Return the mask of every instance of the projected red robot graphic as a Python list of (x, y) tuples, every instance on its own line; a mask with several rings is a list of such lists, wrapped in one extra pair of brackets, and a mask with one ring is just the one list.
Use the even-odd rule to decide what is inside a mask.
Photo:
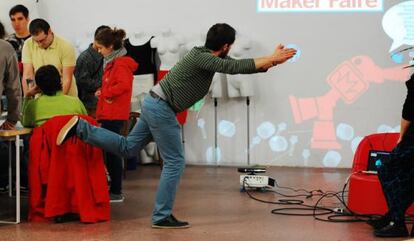
[(341, 64), (331, 73), (327, 76), (326, 81), (331, 88), (327, 93), (321, 96), (302, 98), (294, 96), (289, 96), (289, 99), (295, 123), (298, 124), (308, 120), (314, 119), (313, 126), (311, 144), (311, 149), (341, 149), (341, 145), (337, 141), (335, 131), (335, 125), (333, 121), (333, 113), (338, 100), (342, 100), (348, 105), (352, 104), (369, 89), (370, 83), (379, 84), (388, 81), (406, 81), (409, 76), (409, 69), (403, 69), (403, 66), (399, 66), (390, 68), (382, 68), (376, 65), (372, 59), (368, 56), (356, 56), (351, 59), (346, 61)]

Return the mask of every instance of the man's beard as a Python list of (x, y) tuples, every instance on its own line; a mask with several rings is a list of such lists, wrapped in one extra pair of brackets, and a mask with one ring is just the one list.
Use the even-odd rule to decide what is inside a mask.
[(224, 58), (228, 55), (229, 51), (230, 50), (225, 50), (227, 51), (224, 51), (221, 53), (219, 55), (220, 58)]

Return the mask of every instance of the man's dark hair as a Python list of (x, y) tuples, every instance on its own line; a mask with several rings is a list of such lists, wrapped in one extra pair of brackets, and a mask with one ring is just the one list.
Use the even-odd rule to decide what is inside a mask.
[(225, 23), (218, 23), (214, 25), (208, 30), (205, 45), (205, 47), (211, 50), (216, 51), (220, 50), (225, 44), (229, 44), (229, 45), (233, 44), (235, 40), (235, 36), (236, 32), (234, 28), (229, 25)]
[(47, 34), (50, 28), (50, 26), (48, 22), (43, 19), (39, 18), (32, 20), (29, 26), (29, 31), (31, 35), (37, 35), (42, 32), (43, 32), (46, 34)]
[(100, 26), (96, 29), (94, 34), (94, 38), (96, 38), (96, 37), (100, 31), (102, 31), (104, 29), (110, 29), (110, 27), (106, 25), (102, 25)]
[(39, 87), (43, 94), (50, 96), (52, 96), (56, 95), (56, 92), (62, 90), (62, 88), (60, 74), (56, 67), (52, 65), (44, 65), (37, 70), (35, 74), (35, 81), (37, 86)]
[(4, 39), (4, 38), (6, 34), (4, 26), (0, 21), (0, 39)]
[(10, 9), (9, 13), (9, 17), (11, 17), (11, 16), (16, 14), (17, 13), (22, 13), (25, 18), (27, 19), (29, 15), (29, 10), (23, 5), (19, 4), (17, 5), (16, 5)]

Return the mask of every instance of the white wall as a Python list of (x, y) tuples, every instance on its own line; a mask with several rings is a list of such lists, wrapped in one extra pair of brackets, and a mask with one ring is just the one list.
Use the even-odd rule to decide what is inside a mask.
[[(74, 0), (70, 1), (40, 0), (39, 13), (50, 22), (55, 32), (73, 41), (82, 38), (103, 23), (124, 28), (127, 32), (146, 31), (156, 35), (162, 28), (171, 28), (174, 32), (182, 34), (190, 41), (190, 37), (206, 31), (208, 27), (217, 22), (226, 22), (235, 27), (238, 32), (250, 38), (253, 44), (253, 56), (269, 55), (278, 43), (297, 44), (303, 53), (296, 63), (287, 63), (262, 74), (256, 75), (255, 96), (251, 97), (250, 116), (250, 141), (255, 137), (261, 142), (251, 149), (251, 163), (272, 165), (328, 167), (348, 167), (352, 165), (353, 152), (351, 144), (358, 142), (359, 138), (371, 133), (375, 133), (381, 125), (387, 125), (398, 130), (401, 108), (405, 95), (404, 82), (387, 80), (382, 83), (372, 83), (369, 75), (398, 65), (390, 59), (389, 49), (393, 40), (384, 32), (381, 24), (385, 11), (401, 1), (393, 0), (385, 1), (384, 12), (336, 13), (256, 13), (256, 1), (220, 0), (203, 1), (199, 0), (158, 1), (142, 0), (138, 1), (130, 0), (113, 1), (103, 0)], [(295, 123), (288, 96), (294, 96), (298, 98), (323, 96), (333, 89), (327, 82), (335, 74), (350, 74), (351, 69), (360, 68), (359, 77), (363, 79), (366, 86), (351, 103), (345, 103), (342, 97), (333, 103), (331, 118), (320, 115), (300, 123)], [(221, 150), (220, 165), (235, 165), (246, 164), (246, 109), (245, 100), (241, 98), (229, 101), (220, 100), (218, 106), (218, 121), (224, 120), (232, 122), (237, 128), (234, 137), (218, 136), (218, 144)], [(191, 112), (184, 130), (186, 156), (188, 163), (215, 164), (212, 160), (208, 160), (207, 149), (214, 146), (214, 109), (212, 100), (208, 98), (200, 113)], [(326, 148), (312, 147), (313, 138), (324, 138), (313, 132), (314, 124), (320, 121), (331, 123), (335, 141), (341, 148), (330, 147), (331, 143)], [(257, 128), (265, 127), (264, 122), (274, 126), (275, 132), (267, 139), (257, 133)], [(366, 66), (367, 61), (360, 63), (354, 57), (360, 55), (366, 56), (374, 62), (377, 68)], [(206, 139), (197, 123), (200, 117), (206, 121)], [(321, 105), (318, 111), (326, 113), (328, 107)], [(337, 134), (338, 127), (346, 132)], [(348, 69), (337, 69), (341, 66)]]

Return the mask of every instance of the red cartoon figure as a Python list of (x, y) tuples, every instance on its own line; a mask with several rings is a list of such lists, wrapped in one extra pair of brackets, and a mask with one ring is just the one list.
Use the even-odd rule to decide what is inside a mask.
[(298, 98), (294, 96), (289, 96), (289, 98), (295, 122), (298, 124), (310, 119), (317, 118), (314, 122), (311, 144), (311, 149), (340, 149), (341, 145), (337, 142), (333, 120), (333, 111), (338, 100), (341, 99), (347, 104), (352, 104), (362, 95), (368, 90), (370, 83), (382, 83), (386, 80), (399, 81), (406, 81), (409, 76), (409, 69), (403, 69), (403, 66), (383, 69), (375, 64), (371, 58), (367, 56), (357, 56), (344, 62), (337, 67), (326, 79), (331, 88), (325, 95), (317, 97), (303, 98)]

